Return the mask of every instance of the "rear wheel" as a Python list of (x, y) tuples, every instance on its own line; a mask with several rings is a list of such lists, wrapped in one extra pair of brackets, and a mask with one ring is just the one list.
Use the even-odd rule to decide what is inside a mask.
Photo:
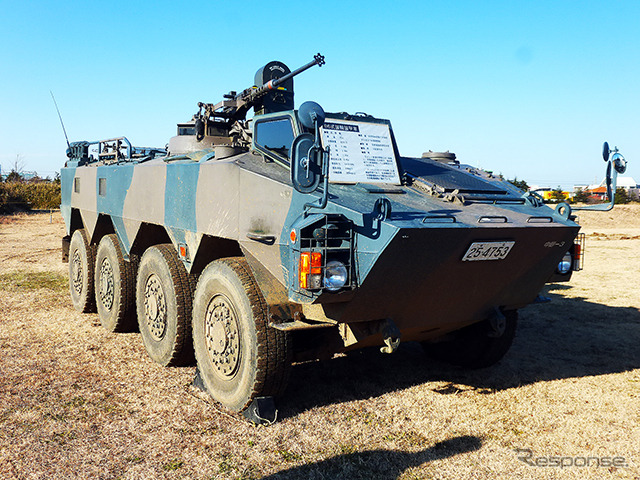
[(193, 362), (193, 347), (191, 337), (191, 317), (193, 292), (195, 283), (180, 260), (171, 244), (162, 244), (147, 248), (140, 261), (136, 285), (136, 300), (138, 323), (144, 346), (151, 359), (164, 366), (186, 365)]
[(74, 232), (71, 239), (69, 249), (69, 284), (71, 300), (74, 308), (80, 312), (96, 312), (94, 293), (94, 268), (96, 249), (95, 245), (90, 245), (85, 229), (79, 229)]
[(518, 315), (517, 310), (503, 311), (504, 320), (494, 321), (486, 320), (464, 328), (451, 334), (453, 339), (437, 343), (431, 343), (423, 342), (423, 346), (427, 354), (432, 358), (452, 364), (469, 368), (481, 368), (490, 366), (502, 359), (509, 349), (514, 339), (517, 325)]
[(284, 392), (288, 379), (291, 362), (291, 345), (288, 333), (268, 327), (268, 308), (245, 259), (236, 257), (213, 261), (200, 275), (194, 297), (193, 322), (194, 347), (197, 363), (204, 386), (210, 395), (230, 410), (238, 412), (245, 410), (257, 396), (278, 396)]
[(99, 243), (96, 256), (95, 277), (96, 302), (97, 310), (102, 326), (106, 329), (113, 332), (134, 331), (136, 324), (136, 312), (135, 301), (136, 265), (134, 260), (128, 262), (124, 260), (116, 235), (111, 234), (103, 237)]

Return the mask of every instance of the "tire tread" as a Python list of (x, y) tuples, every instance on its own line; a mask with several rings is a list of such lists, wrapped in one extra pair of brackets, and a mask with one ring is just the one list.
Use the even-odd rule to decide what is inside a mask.
[(161, 253), (169, 269), (175, 293), (177, 306), (177, 329), (176, 338), (173, 351), (169, 363), (165, 366), (185, 366), (193, 363), (194, 359), (192, 340), (191, 320), (193, 295), (195, 288), (196, 282), (193, 276), (188, 273), (182, 262), (179, 258), (172, 244), (160, 244), (155, 246)]
[(256, 334), (258, 338), (258, 352), (256, 381), (250, 398), (245, 407), (246, 409), (256, 396), (279, 396), (284, 393), (289, 379), (291, 367), (291, 342), (290, 337), (287, 333), (274, 329), (268, 325), (268, 306), (254, 278), (246, 259), (242, 257), (231, 257), (220, 261), (225, 263), (236, 272), (247, 294), (251, 305), (256, 326)]
[[(100, 255), (100, 246), (103, 241), (110, 241), (115, 249), (116, 255), (116, 266), (120, 273), (120, 282), (118, 295), (120, 299), (115, 325), (108, 329), (114, 332), (129, 332), (135, 329), (136, 325), (136, 307), (135, 302), (136, 276), (139, 257), (131, 255), (130, 261), (125, 261), (119, 245), (117, 234), (107, 234), (101, 241), (96, 253), (96, 259), (94, 271), (96, 280), (94, 285), (98, 285), (99, 271), (98, 259)], [(97, 287), (95, 290), (95, 297), (96, 307), (99, 303)]]
[[(72, 236), (71, 243), (73, 244), (76, 232), (80, 235), (82, 242), (82, 248), (84, 249), (86, 257), (87, 265), (82, 267), (86, 267), (87, 285), (86, 292), (84, 292), (84, 297), (77, 306), (74, 302), (75, 308), (82, 313), (95, 313), (96, 311), (94, 280), (95, 259), (96, 259), (97, 246), (91, 243), (87, 237), (87, 233), (85, 229), (77, 229)], [(71, 272), (69, 270), (69, 284), (70, 292), (73, 287), (72, 284)], [(74, 246), (70, 245), (70, 253), (72, 254)], [(72, 258), (70, 255), (70, 265), (71, 267)]]

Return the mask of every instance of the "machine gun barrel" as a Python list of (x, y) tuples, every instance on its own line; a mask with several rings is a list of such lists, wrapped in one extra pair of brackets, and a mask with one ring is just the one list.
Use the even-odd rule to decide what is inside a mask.
[(303, 66), (291, 72), (280, 78), (272, 80), (257, 88), (247, 89), (242, 92), (239, 96), (244, 102), (249, 103), (260, 97), (269, 91), (274, 89), (291, 78), (305, 71), (315, 65), (321, 66), (325, 64), (324, 56), (319, 53), (314, 56), (314, 60)]

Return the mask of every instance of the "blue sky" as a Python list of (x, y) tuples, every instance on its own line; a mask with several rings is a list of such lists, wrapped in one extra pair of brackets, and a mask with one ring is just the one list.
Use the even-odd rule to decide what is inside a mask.
[(554, 187), (601, 181), (605, 165), (600, 156), (602, 141), (617, 145), (630, 163), (627, 174), (640, 181), (640, 87), (640, 1), (556, 1), (320, 2), (170, 2), (160, 1), (60, 2), (0, 0), (0, 165), (6, 171), (20, 154), (26, 169), (51, 174), (64, 164), (66, 144), (49, 91), (54, 91), (71, 142), (126, 135), (136, 146), (164, 146), (175, 132), (175, 123), (190, 119), (198, 101), (217, 103), (225, 92), (250, 87), (256, 70), (270, 60), (281, 60), (293, 69), (311, 60), (317, 51), (326, 56), (326, 66), (308, 71), (295, 80), (296, 104), (312, 99), (329, 111), (365, 112), (391, 120), (401, 154), (417, 156), (428, 150), (455, 152), (461, 161), (535, 184)]

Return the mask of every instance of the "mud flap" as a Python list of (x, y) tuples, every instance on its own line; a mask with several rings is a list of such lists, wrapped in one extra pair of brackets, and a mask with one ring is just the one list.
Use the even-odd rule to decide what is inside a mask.
[(62, 261), (63, 263), (67, 263), (69, 262), (69, 258), (70, 242), (71, 238), (68, 234), (62, 238)]
[(266, 397), (256, 397), (246, 410), (243, 412), (243, 416), (251, 422), (257, 425), (272, 425), (277, 419), (277, 414), (278, 412), (275, 406), (274, 398), (270, 396)]
[[(244, 417), (252, 423), (258, 425), (270, 425), (276, 422), (278, 412), (275, 406), (274, 398), (270, 396), (265, 397), (256, 397), (245, 411), (242, 413)], [(207, 394), (206, 388), (204, 384), (198, 366), (196, 370), (192, 385), (199, 390)]]
[(196, 370), (194, 378), (191, 384), (199, 390), (206, 393), (206, 389), (202, 380), (200, 372), (199, 367), (196, 367)]

